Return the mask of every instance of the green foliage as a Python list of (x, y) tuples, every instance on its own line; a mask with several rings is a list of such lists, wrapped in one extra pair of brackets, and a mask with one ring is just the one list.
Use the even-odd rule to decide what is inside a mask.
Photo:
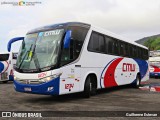
[(150, 38), (146, 41), (145, 41), (144, 45), (150, 49), (148, 50), (160, 50), (160, 37), (152, 37)]

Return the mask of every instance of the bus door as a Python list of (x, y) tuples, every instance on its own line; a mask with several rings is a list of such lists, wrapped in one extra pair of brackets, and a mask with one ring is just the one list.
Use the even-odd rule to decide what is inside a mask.
[(80, 87), (80, 77), (81, 79), (80, 75), (81, 76), (80, 72), (81, 74), (81, 69), (80, 67), (70, 66), (65, 66), (67, 67), (62, 67), (61, 71), (62, 73), (62, 75), (60, 81), (60, 94), (64, 94), (69, 93), (78, 92)]

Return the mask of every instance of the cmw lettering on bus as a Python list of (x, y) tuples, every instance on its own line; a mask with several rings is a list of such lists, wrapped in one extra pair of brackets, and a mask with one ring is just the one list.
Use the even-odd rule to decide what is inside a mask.
[(46, 32), (45, 31), (44, 36), (57, 35), (60, 33), (60, 30), (58, 30), (54, 31), (56, 30), (52, 31)]
[(125, 72), (134, 72), (135, 71), (135, 67), (136, 65), (135, 64), (127, 63), (123, 63), (122, 71)]

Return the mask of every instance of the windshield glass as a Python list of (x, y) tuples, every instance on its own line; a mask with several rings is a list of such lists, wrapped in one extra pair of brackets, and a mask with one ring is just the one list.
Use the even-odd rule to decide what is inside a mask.
[(32, 34), (28, 34), (25, 39), (22, 43), (22, 44), (18, 57), (16, 67), (22, 69), (29, 69), (27, 70), (36, 69), (40, 69), (48, 67), (53, 66), (57, 63), (57, 58), (60, 45), (60, 42), (62, 38), (64, 29), (58, 29), (56, 30), (48, 31)]

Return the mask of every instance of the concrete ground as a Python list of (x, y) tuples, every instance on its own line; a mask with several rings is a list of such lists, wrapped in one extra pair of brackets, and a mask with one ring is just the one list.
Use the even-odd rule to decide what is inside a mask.
[[(93, 96), (88, 99), (84, 98), (82, 98), (80, 94), (76, 94), (64, 95), (59, 97), (57, 96), (37, 95), (31, 94), (19, 93), (14, 90), (13, 84), (14, 83), (10, 82), (6, 84), (0, 83), (0, 111), (60, 111), (56, 117), (56, 118), (60, 119), (64, 118), (67, 113), (63, 113), (62, 111), (72, 111), (69, 114), (73, 111), (84, 111), (81, 113), (73, 113), (78, 115), (80, 116), (75, 118), (79, 119), (81, 119), (86, 116), (87, 118), (84, 119), (106, 119), (103, 117), (98, 117), (100, 113), (101, 112), (94, 112), (97, 111), (101, 111), (105, 115), (105, 111), (124, 111), (126, 111), (121, 113), (124, 114), (125, 112), (140, 111), (150, 111), (148, 112), (155, 111), (156, 114), (160, 109), (160, 92), (151, 92), (146, 90), (142, 90), (133, 88), (130, 86), (124, 86), (108, 89), (103, 90), (99, 90), (97, 95)], [(160, 79), (153, 79), (153, 78), (148, 81), (151, 84), (160, 83)], [(128, 119), (128, 118), (122, 115), (123, 116), (116, 117), (116, 119)], [(64, 119), (68, 119), (72, 120), (76, 117), (68, 115), (68, 117)], [(88, 113), (89, 114), (91, 114), (96, 117), (93, 118), (87, 117)], [(113, 112), (111, 112), (111, 117), (110, 119), (115, 119), (112, 116)], [(145, 116), (145, 120), (150, 119), (150, 117), (146, 118)], [(86, 111), (95, 111), (93, 112), (84, 112)], [(132, 117), (130, 117), (128, 117), (131, 119), (136, 119)], [(118, 112), (117, 113), (115, 112), (115, 114), (122, 114)], [(139, 118), (144, 120), (144, 117)], [(51, 117), (46, 119), (52, 119)], [(157, 119), (155, 116), (153, 119)], [(82, 115), (82, 117), (80, 118), (79, 117)], [(46, 118), (41, 118), (41, 119), (45, 119)], [(110, 113), (106, 113), (106, 114), (110, 114)], [(159, 114), (160, 116), (160, 111)]]

